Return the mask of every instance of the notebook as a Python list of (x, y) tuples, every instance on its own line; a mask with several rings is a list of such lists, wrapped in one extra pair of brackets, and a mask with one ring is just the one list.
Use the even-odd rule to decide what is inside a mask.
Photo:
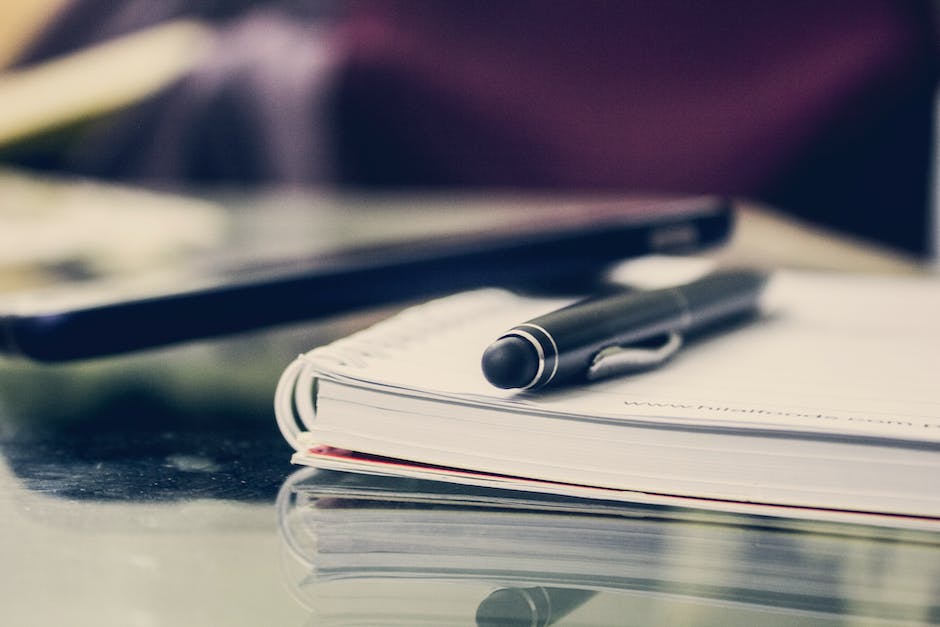
[[(298, 357), (284, 372), (274, 399), (278, 424), (295, 451), (293, 462), (311, 466), (635, 502), (672, 502), (717, 509), (763, 508), (821, 516), (861, 513), (934, 523), (940, 520), (940, 392), (940, 286), (935, 279), (780, 271), (770, 279), (757, 321), (689, 345), (660, 369), (549, 392), (502, 391), (488, 385), (480, 370), (480, 356), (487, 345), (510, 327), (568, 302), (492, 289), (461, 293), (414, 307), (369, 329)], [(707, 269), (682, 259), (647, 259), (623, 266), (620, 279), (664, 285)]]
[(315, 616), (317, 625), (345, 624), (472, 625), (524, 625), (539, 624), (620, 625), (628, 614), (635, 624), (677, 623), (663, 618), (642, 620), (643, 612), (689, 612), (682, 624), (762, 624), (759, 618), (821, 624), (885, 620), (927, 622), (939, 602), (935, 582), (940, 572), (940, 545), (935, 534), (812, 523), (775, 524), (764, 519), (619, 504), (479, 488), (456, 488), (454, 484), (302, 469), (286, 481), (278, 497), (278, 520), (288, 586)]

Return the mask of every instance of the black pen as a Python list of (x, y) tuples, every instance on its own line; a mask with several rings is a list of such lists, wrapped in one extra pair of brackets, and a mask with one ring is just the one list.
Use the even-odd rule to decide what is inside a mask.
[(727, 270), (714, 273), (687, 284), (669, 288), (645, 291), (626, 291), (614, 295), (587, 299), (518, 325), (504, 334), (485, 350), (482, 360), (483, 374), (496, 387), (530, 389), (582, 379), (594, 379), (626, 371), (658, 365), (675, 353), (682, 344), (682, 335), (753, 312), (757, 309), (759, 297), (766, 280), (766, 274), (750, 270)]

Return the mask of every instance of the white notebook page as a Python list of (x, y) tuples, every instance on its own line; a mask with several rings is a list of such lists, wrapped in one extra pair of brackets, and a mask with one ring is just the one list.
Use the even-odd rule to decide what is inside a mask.
[(919, 441), (940, 441), (940, 283), (928, 278), (871, 277), (781, 272), (772, 278), (765, 296), (764, 314), (753, 323), (688, 344), (672, 361), (655, 370), (547, 393), (496, 390), (483, 379), (479, 363), (484, 348), (509, 327), (560, 305), (565, 301), (526, 298), (499, 290), (483, 290), (449, 297), (408, 311), (394, 319), (306, 356), (320, 375), (390, 390), (506, 406), (518, 406), (612, 419), (629, 419), (819, 433), (863, 435)]

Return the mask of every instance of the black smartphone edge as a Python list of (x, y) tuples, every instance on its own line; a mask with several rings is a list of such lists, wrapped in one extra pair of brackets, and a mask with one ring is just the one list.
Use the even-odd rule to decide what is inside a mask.
[(320, 318), (486, 286), (523, 286), (557, 277), (582, 276), (600, 272), (619, 261), (650, 254), (673, 254), (697, 252), (724, 243), (733, 229), (733, 209), (729, 199), (702, 197), (702, 206), (686, 214), (669, 214), (619, 222), (605, 222), (561, 230), (443, 238), (374, 249), (361, 249), (314, 257), (287, 270), (193, 290), (66, 310), (28, 314), (0, 314), (0, 353), (41, 362), (60, 362), (108, 356)]

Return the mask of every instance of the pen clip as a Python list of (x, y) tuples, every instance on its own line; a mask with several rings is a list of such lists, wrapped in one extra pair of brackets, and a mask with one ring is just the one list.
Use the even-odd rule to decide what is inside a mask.
[(681, 335), (675, 332), (670, 332), (662, 336), (664, 340), (662, 344), (651, 348), (631, 346), (608, 346), (597, 353), (587, 371), (586, 378), (592, 380), (652, 368), (660, 365), (669, 359), (681, 348), (683, 341)]

